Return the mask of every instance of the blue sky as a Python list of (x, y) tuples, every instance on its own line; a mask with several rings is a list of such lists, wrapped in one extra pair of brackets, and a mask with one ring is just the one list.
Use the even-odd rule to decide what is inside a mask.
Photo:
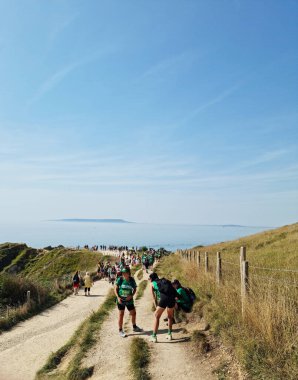
[(234, 224), (277, 226), (298, 221), (298, 95), (297, 91), (298, 55), (297, 43), (298, 27), (298, 2), (293, 0), (221, 0), (149, 1), (137, 0), (81, 1), (73, 0), (31, 1), (1, 0), (0, 8), (0, 220), (38, 220), (73, 217), (100, 218), (123, 218), (136, 221), (165, 223)]

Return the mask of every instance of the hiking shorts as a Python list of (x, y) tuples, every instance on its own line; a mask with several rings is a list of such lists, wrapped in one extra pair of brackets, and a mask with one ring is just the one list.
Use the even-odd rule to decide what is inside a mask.
[(130, 311), (135, 310), (135, 308), (134, 304), (124, 304), (126, 303), (121, 304), (117, 303), (118, 310), (121, 311), (125, 310), (125, 306), (129, 312)]
[(175, 298), (168, 297), (168, 296), (161, 293), (160, 295), (160, 299), (158, 303), (158, 306), (164, 309), (169, 308), (174, 308), (175, 306), (176, 301)]

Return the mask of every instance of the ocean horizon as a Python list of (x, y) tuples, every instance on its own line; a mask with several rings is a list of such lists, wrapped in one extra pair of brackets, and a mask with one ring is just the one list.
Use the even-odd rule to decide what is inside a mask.
[(208, 245), (216, 243), (239, 238), (261, 232), (276, 227), (227, 225), (172, 224), (134, 223), (120, 223), (108, 221), (102, 222), (95, 222), (90, 220), (61, 220), (29, 222), (0, 222), (0, 243), (9, 242), (24, 243), (35, 248), (42, 248), (50, 245), (53, 246), (62, 245), (68, 247), (83, 246), (87, 243), (89, 246), (96, 245), (123, 245), (131, 247), (136, 246), (149, 246), (153, 248), (158, 248), (163, 247), (168, 250), (173, 251), (180, 249), (186, 249), (200, 245)]

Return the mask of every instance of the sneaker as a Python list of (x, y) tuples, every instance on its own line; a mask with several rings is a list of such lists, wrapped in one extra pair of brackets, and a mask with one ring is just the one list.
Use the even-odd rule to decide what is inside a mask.
[(122, 329), (119, 333), (120, 337), (124, 338), (128, 336), (126, 334)]
[(149, 340), (151, 341), (149, 342), (157, 343), (157, 336), (155, 335), (156, 336), (152, 335), (151, 335)]
[(169, 334), (168, 332), (166, 339), (168, 340), (172, 340), (172, 334)]
[(137, 326), (135, 327), (133, 327), (133, 331), (136, 332), (141, 332), (144, 330)]

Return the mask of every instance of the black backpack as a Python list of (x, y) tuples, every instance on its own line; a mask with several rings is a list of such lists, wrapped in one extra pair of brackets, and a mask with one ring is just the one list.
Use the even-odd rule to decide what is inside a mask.
[(191, 288), (185, 288), (184, 286), (183, 290), (184, 289), (188, 296), (191, 302), (192, 305), (195, 302), (196, 298), (196, 296), (194, 292)]
[(171, 298), (175, 298), (177, 295), (176, 289), (173, 287), (172, 282), (167, 279), (163, 278), (156, 281), (158, 286), (159, 292), (162, 294), (166, 295), (166, 296)]

